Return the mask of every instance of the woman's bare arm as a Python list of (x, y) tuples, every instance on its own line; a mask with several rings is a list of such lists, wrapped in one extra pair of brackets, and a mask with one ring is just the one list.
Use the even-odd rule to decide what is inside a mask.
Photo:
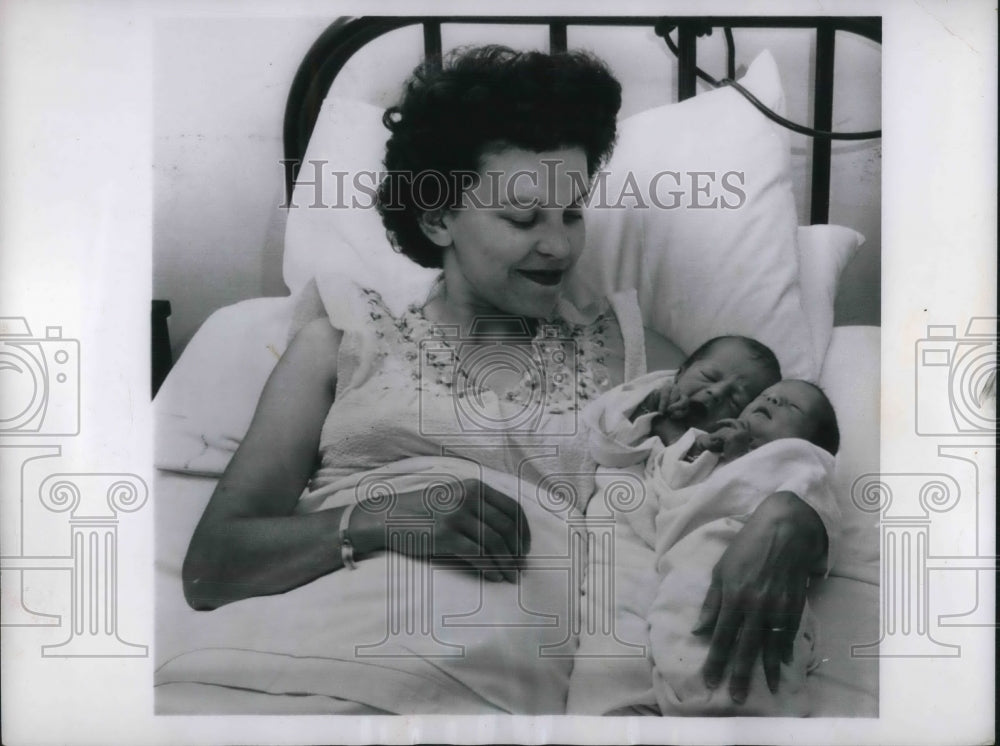
[[(301, 515), (291, 515), (315, 465), (321, 429), (334, 398), (337, 357), (341, 336), (324, 318), (309, 324), (297, 335), (277, 365), (265, 387), (247, 435), (223, 475), (192, 537), (182, 570), (184, 592), (189, 604), (196, 609), (210, 609), (241, 598), (282, 592), (341, 567), (338, 526), (342, 508)], [(359, 510), (352, 518), (352, 537), (360, 552), (370, 549), (370, 526), (361, 526), (366, 517)]]
[[(263, 392), (247, 435), (224, 473), (194, 533), (182, 569), (185, 598), (194, 609), (207, 610), (248, 597), (275, 594), (295, 588), (343, 567), (338, 526), (345, 507), (293, 515), (294, 508), (316, 465), (321, 430), (334, 400), (337, 355), (342, 335), (323, 318), (306, 326), (296, 337), (276, 367)], [(459, 509), (432, 515), (435, 554), (453, 558), (489, 580), (517, 580), (515, 566), (530, 547), (530, 533), (518, 502), (477, 480), (464, 480), (460, 486), (465, 498)], [(386, 549), (384, 516), (358, 509), (350, 518), (350, 534), (357, 558)], [(422, 491), (397, 494), (394, 515), (427, 517)]]

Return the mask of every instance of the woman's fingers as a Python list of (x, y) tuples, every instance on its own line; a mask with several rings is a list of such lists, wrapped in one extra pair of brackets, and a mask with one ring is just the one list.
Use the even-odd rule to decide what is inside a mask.
[(778, 691), (780, 676), (780, 665), (782, 657), (782, 648), (784, 644), (783, 632), (768, 629), (763, 631), (762, 656), (765, 679), (769, 689), (773, 694)]
[(722, 596), (722, 592), (721, 585), (713, 578), (700, 612), (697, 623), (692, 633), (698, 635), (706, 634), (714, 630), (721, 606)]
[(521, 545), (517, 521), (489, 504), (484, 504), (482, 510), (482, 520), (484, 525), (493, 529), (502, 538), (505, 553), (515, 558), (521, 555)]
[[(487, 574), (488, 579), (499, 580), (507, 580), (513, 583), (517, 582), (517, 568), (513, 565), (518, 556), (510, 550), (509, 544), (517, 543), (515, 538), (506, 538), (493, 526), (485, 520), (477, 520), (472, 518), (465, 525), (465, 535), (478, 543), (483, 559), (482, 565), (493, 570), (494, 574)], [(498, 578), (495, 573), (500, 573)]]
[(463, 534), (456, 533), (450, 537), (447, 547), (443, 547), (441, 551), (435, 556), (444, 557), (451, 557), (461, 561), (472, 571), (476, 573), (481, 572), (486, 579), (496, 582), (502, 581), (504, 577), (502, 572), (496, 565), (492, 558), (484, 554), (478, 541)]
[(512, 521), (513, 528), (517, 533), (516, 541), (522, 555), (526, 555), (530, 549), (530, 531), (522, 508), (518, 502), (488, 485), (479, 482), (481, 499), (484, 507), (488, 505), (500, 512)]
[(462, 560), (474, 568), (482, 571), (487, 579), (497, 581), (506, 580), (506, 569), (503, 560), (506, 555), (506, 548), (501, 536), (473, 515), (463, 514), (452, 522), (453, 535), (444, 544), (452, 550), (445, 549), (443, 554), (450, 555)]
[(703, 677), (707, 688), (714, 689), (719, 685), (732, 648), (743, 621), (743, 613), (734, 606), (724, 601), (717, 618), (707, 658), (703, 667)]
[(764, 615), (758, 611), (744, 617), (733, 659), (733, 666), (729, 688), (730, 696), (734, 702), (741, 704), (746, 700), (749, 690), (751, 676), (753, 668), (760, 650), (763, 637), (763, 627)]
[(781, 624), (783, 628), (780, 646), (782, 660), (786, 663), (792, 663), (794, 651), (794, 644), (801, 621), (806, 599), (807, 583), (797, 578), (793, 581), (790, 591), (782, 616), (783, 620)]

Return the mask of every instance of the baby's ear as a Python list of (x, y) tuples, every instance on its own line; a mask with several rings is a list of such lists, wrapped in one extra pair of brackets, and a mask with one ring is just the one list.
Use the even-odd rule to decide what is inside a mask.
[(418, 218), (418, 223), (421, 230), (428, 239), (436, 245), (442, 248), (447, 248), (453, 244), (453, 239), (449, 228), (445, 219), (446, 210), (442, 209), (437, 209), (422, 212)]

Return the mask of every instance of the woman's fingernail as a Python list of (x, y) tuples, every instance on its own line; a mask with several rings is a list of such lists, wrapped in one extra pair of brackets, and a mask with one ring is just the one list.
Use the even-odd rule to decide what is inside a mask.
[(718, 687), (719, 681), (718, 675), (711, 674), (707, 674), (704, 678), (706, 686), (710, 689), (714, 689)]
[(738, 704), (742, 704), (746, 701), (747, 695), (746, 691), (738, 690), (731, 693), (731, 697), (734, 702)]

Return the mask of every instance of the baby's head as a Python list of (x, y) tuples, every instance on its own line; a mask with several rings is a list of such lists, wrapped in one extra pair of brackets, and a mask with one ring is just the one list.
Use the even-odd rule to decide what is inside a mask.
[(688, 413), (683, 422), (686, 426), (704, 429), (720, 419), (738, 417), (747, 405), (763, 390), (781, 379), (780, 366), (773, 352), (766, 346), (751, 338), (739, 336), (720, 336), (712, 339), (702, 345), (687, 358), (677, 371), (675, 385), (690, 402)]
[(838, 452), (840, 438), (836, 415), (828, 398), (819, 387), (802, 380), (788, 379), (779, 382), (767, 388), (743, 410), (739, 418), (750, 432), (750, 449), (781, 438), (802, 438), (834, 455)]

